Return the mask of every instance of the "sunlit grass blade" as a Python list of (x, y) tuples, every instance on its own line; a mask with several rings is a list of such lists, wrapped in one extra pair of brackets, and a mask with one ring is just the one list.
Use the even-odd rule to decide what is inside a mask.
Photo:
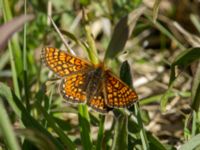
[(194, 25), (200, 34), (200, 20), (198, 16), (193, 14), (190, 16), (190, 18), (191, 20)]
[(155, 0), (153, 8), (153, 22), (156, 22), (157, 16), (159, 11), (159, 7), (161, 0)]
[(101, 150), (102, 149), (102, 145), (104, 133), (104, 126), (105, 116), (100, 116), (100, 120), (98, 132), (97, 142), (95, 150)]
[(0, 56), (0, 70), (2, 70), (6, 65), (9, 61), (9, 52), (8, 51), (6, 52)]
[(79, 117), (80, 129), (81, 139), (82, 145), (84, 150), (91, 149), (92, 149), (92, 145), (90, 133), (90, 122), (89, 118), (88, 109), (86, 105), (84, 105), (80, 104), (78, 107), (79, 111), (78, 113)]
[(3, 138), (5, 142), (8, 149), (11, 150), (20, 150), (20, 147), (18, 143), (13, 129), (7, 113), (2, 102), (1, 96), (0, 98), (0, 117), (1, 115), (0, 120), (0, 133), (3, 135), (1, 135)]

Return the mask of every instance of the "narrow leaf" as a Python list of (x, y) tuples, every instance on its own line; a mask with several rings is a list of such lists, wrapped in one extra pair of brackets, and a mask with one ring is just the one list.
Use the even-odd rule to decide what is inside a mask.
[(190, 150), (194, 149), (198, 146), (200, 145), (200, 139), (199, 141), (200, 137), (200, 134), (197, 135), (191, 138), (188, 142), (181, 146), (179, 150)]
[(30, 21), (34, 19), (34, 15), (30, 14), (31, 15), (25, 15), (27, 16), (24, 15), (17, 17), (10, 21), (6, 23), (1, 26), (0, 27), (0, 50), (4, 48), (6, 45), (8, 41), (14, 33), (20, 30), (23, 26), (25, 22)]
[(120, 73), (120, 78), (128, 85), (132, 88), (133, 87), (132, 82), (132, 78), (130, 66), (129, 67), (128, 61), (124, 61), (121, 66)]
[(10, 121), (7, 113), (2, 102), (2, 100), (0, 97), (0, 117), (1, 115), (0, 120), (0, 133), (2, 133), (3, 138), (6, 143), (8, 149), (11, 150), (20, 150), (19, 144), (18, 143), (14, 132)]
[(194, 61), (200, 59), (200, 47), (195, 47), (197, 48), (193, 48), (186, 50), (183, 52), (177, 57), (176, 58), (172, 64), (171, 66), (171, 70), (170, 81), (169, 85), (171, 85), (174, 80), (176, 79), (175, 72), (175, 66), (178, 66), (184, 68), (186, 67)]
[(105, 59), (106, 61), (109, 57), (109, 59), (116, 57), (123, 49), (128, 39), (132, 33), (132, 32), (139, 17), (144, 13), (145, 7), (144, 8), (143, 6), (136, 9), (126, 16), (121, 19), (117, 24), (114, 29), (114, 31), (110, 42), (106, 52), (104, 60)]

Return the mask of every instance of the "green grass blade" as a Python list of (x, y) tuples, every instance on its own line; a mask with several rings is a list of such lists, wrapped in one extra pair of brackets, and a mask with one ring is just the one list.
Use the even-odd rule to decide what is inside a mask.
[(65, 134), (56, 124), (56, 122), (51, 115), (50, 115), (44, 110), (39, 103), (36, 103), (36, 105), (39, 111), (43, 114), (45, 118), (48, 122), (49, 126), (51, 126), (56, 133), (58, 134), (60, 139), (63, 143), (67, 149), (74, 150), (75, 150), (75, 146), (74, 144), (68, 136), (66, 135)]
[(140, 111), (139, 108), (139, 104), (138, 103), (134, 105), (135, 107), (135, 114), (137, 118), (137, 120), (141, 130), (140, 131), (140, 136), (142, 143), (143, 149), (145, 150), (149, 150), (150, 149), (149, 142), (147, 138), (147, 137), (143, 124)]
[[(167, 90), (163, 96), (162, 95), (161, 102), (161, 107), (162, 111), (165, 111), (165, 108), (171, 93), (172, 93), (173, 84), (177, 78), (178, 75), (175, 74), (175, 67), (178, 66), (182, 68), (185, 68), (194, 61), (200, 59), (200, 48), (192, 48), (187, 50), (186, 50), (180, 54), (180, 55), (176, 57), (171, 66), (171, 70), (169, 86)], [(197, 105), (194, 106), (194, 103), (199, 104), (199, 100), (194, 100), (192, 104), (193, 108), (196, 110), (200, 107)], [(198, 86), (200, 84), (196, 83), (197, 89), (195, 90), (199, 91)], [(197, 93), (196, 95), (198, 99), (199, 94)]]
[[(14, 57), (15, 55), (15, 59), (12, 59), (16, 61), (17, 60), (21, 60), (22, 57), (20, 49), (21, 49), (19, 45), (18, 35), (16, 33), (12, 38), (10, 44), (11, 42), (12, 47), (12, 51)], [(13, 19), (12, 15), (11, 6), (13, 5), (10, 5), (10, 1), (5, 0), (1, 0), (3, 8), (4, 21), (6, 22), (12, 19)], [(15, 63), (16, 67), (17, 74), (20, 78), (21, 77), (20, 74), (21, 72), (22, 74), (22, 61), (17, 61), (16, 65)]]
[[(144, 129), (144, 128), (140, 112), (139, 108), (139, 104), (136, 103), (134, 106), (135, 110), (135, 114), (137, 118), (137, 122), (140, 128), (140, 137), (142, 141), (143, 148), (144, 150), (148, 150), (149, 149), (149, 145), (146, 133)], [(120, 74), (120, 78), (131, 87), (133, 88), (131, 73), (131, 70), (129, 65), (127, 61), (126, 61), (122, 64)]]
[(103, 138), (104, 130), (104, 126), (105, 116), (101, 116), (100, 119), (99, 127), (98, 132), (97, 142), (95, 150), (96, 149), (97, 150), (101, 150), (102, 146)]
[(2, 70), (8, 62), (9, 60), (9, 52), (8, 51), (6, 52), (0, 56), (0, 70)]
[(167, 148), (155, 137), (149, 133), (150, 134), (147, 134), (150, 145), (150, 149), (155, 150), (167, 150)]
[(90, 133), (90, 121), (88, 111), (88, 109), (86, 105), (81, 104), (78, 106), (79, 112), (78, 114), (79, 118), (80, 129), (81, 139), (82, 145), (84, 150), (88, 150), (92, 149), (92, 145)]
[(12, 93), (9, 87), (3, 83), (0, 82), (0, 96), (2, 96), (6, 98), (9, 104), (14, 111), (17, 116), (21, 118), (22, 116), (20, 108), (17, 106), (14, 100), (13, 94)]
[(15, 94), (11, 92), (10, 88), (6, 85), (2, 83), (0, 83), (0, 95), (6, 98), (8, 102), (12, 108), (15, 112), (15, 113), (20, 119), (24, 125), (25, 126), (28, 128), (31, 128), (36, 129), (45, 135), (49, 137), (52, 142), (56, 145), (59, 150), (64, 150), (64, 148), (60, 142), (56, 139), (42, 126), (38, 123), (38, 121), (33, 118), (25, 108), (21, 102)]
[(125, 114), (120, 114), (116, 120), (115, 127), (114, 140), (113, 138), (112, 150), (117, 150), (128, 149), (128, 129), (127, 131), (128, 125), (128, 116)]
[[(25, 99), (27, 110), (30, 110), (29, 98), (28, 93), (28, 83), (27, 68), (27, 54), (26, 39), (26, 29), (27, 31), (26, 26), (26, 22), (24, 25), (24, 33), (23, 48), (23, 79), (24, 89)], [(27, 8), (27, 4), (26, 0), (24, 0), (24, 13), (25, 17), (27, 13), (26, 6)]]
[(168, 84), (171, 84), (175, 79), (176, 78), (175, 73), (175, 66), (179, 66), (180, 67), (185, 68), (194, 61), (197, 60), (199, 60), (200, 58), (200, 49), (198, 46), (197, 48), (193, 48), (189, 49), (186, 50), (176, 57), (171, 66), (171, 67), (170, 83)]
[(185, 49), (184, 45), (177, 40), (172, 33), (169, 33), (171, 32), (167, 30), (161, 23), (157, 22), (154, 23), (150, 17), (148, 16), (150, 15), (146, 15), (145, 13), (145, 15), (149, 21), (151, 21), (156, 27), (159, 31), (160, 31), (170, 39), (174, 41), (181, 50), (184, 50)]
[[(84, 27), (86, 34), (87, 40), (89, 47), (89, 51), (87, 51), (88, 53), (89, 58), (93, 64), (98, 64), (99, 62), (97, 51), (95, 44), (95, 42), (92, 35), (90, 27), (88, 24), (85, 24)], [(85, 22), (88, 22), (88, 17), (84, 10), (83, 11), (83, 17)]]
[(0, 97), (0, 117), (1, 115), (0, 120), (0, 130), (2, 134), (3, 138), (6, 143), (7, 146), (9, 150), (20, 150), (20, 148), (16, 138), (11, 124), (9, 118), (5, 109), (2, 102), (2, 100)]

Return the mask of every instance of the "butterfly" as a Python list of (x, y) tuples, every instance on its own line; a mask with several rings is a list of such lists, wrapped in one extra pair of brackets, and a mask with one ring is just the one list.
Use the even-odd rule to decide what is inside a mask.
[(50, 47), (42, 48), (41, 57), (42, 61), (46, 64), (46, 66), (61, 78), (61, 82), (60, 89), (63, 98), (72, 103), (87, 103), (88, 106), (101, 113), (105, 113), (114, 108), (124, 108), (132, 106), (133, 103), (137, 101), (138, 97), (135, 91), (132, 89), (122, 81), (109, 70), (105, 68), (103, 64), (99, 64), (97, 65), (93, 64), (88, 61), (72, 55), (59, 49)]

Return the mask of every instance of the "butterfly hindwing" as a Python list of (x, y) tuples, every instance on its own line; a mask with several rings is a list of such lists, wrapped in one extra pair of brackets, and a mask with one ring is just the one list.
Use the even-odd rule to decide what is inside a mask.
[(67, 77), (66, 77), (62, 80), (61, 87), (61, 93), (64, 99), (65, 99), (69, 102), (78, 103), (85, 103), (86, 101), (86, 93), (87, 83), (86, 81), (87, 73), (85, 73), (81, 72), (81, 73), (71, 75)]
[(106, 71), (105, 74), (105, 82), (106, 100), (106, 104), (110, 107), (114, 108), (129, 107), (135, 102), (137, 101), (138, 97), (135, 91), (133, 90), (127, 85), (119, 79), (109, 71)]
[(90, 100), (88, 100), (87, 104), (92, 108), (97, 111), (101, 113), (105, 113), (109, 111), (111, 108), (110, 108), (106, 105), (104, 95), (102, 90), (98, 91), (97, 92)]

